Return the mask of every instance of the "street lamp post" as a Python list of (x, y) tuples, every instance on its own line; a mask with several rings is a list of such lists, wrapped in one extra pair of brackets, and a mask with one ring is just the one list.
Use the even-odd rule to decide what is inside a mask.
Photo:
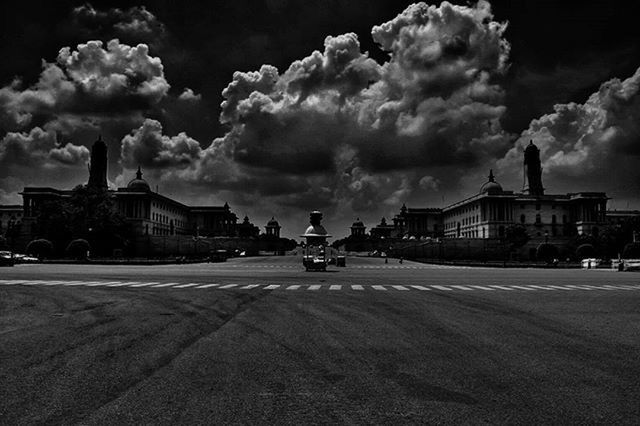
[(545, 230), (545, 244), (548, 244), (549, 233), (548, 230)]

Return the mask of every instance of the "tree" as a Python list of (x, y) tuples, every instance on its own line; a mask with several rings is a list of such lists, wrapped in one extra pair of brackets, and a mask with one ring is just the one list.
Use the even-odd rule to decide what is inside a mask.
[(78, 259), (85, 259), (88, 255), (89, 249), (90, 251), (90, 246), (87, 240), (83, 239), (76, 239), (71, 241), (67, 247), (66, 252), (68, 256)]
[(122, 248), (126, 245), (127, 237), (129, 230), (124, 217), (117, 210), (113, 196), (108, 190), (100, 188), (92, 188), (84, 186), (79, 186), (74, 189), (69, 202), (74, 215), (73, 224), (73, 237), (86, 239), (92, 248), (94, 253), (100, 256), (108, 256), (112, 254), (113, 250)]
[(36, 223), (37, 237), (40, 239), (45, 239), (51, 242), (52, 246), (52, 253), (62, 254), (64, 249), (72, 238), (74, 218), (74, 212), (72, 207), (67, 200), (56, 200), (45, 202), (41, 205), (36, 216)]
[(583, 244), (581, 244), (576, 250), (576, 255), (577, 259), (581, 259), (592, 258), (596, 257), (596, 251), (595, 247), (591, 244), (587, 243)]
[(0, 235), (0, 250), (4, 250), (8, 248), (7, 240), (4, 236)]
[(41, 259), (49, 257), (53, 251), (53, 245), (51, 241), (44, 239), (37, 239), (30, 242), (27, 246), (26, 250), (27, 254), (35, 256)]
[(628, 243), (624, 248), (622, 256), (625, 259), (640, 259), (640, 242), (631, 242), (633, 243)]
[(554, 259), (558, 258), (559, 255), (557, 247), (551, 244), (547, 243), (543, 243), (537, 246), (536, 255), (537, 259), (545, 261), (547, 263), (551, 263)]
[(525, 227), (522, 225), (517, 224), (509, 226), (505, 229), (505, 233), (502, 241), (506, 246), (510, 258), (511, 253), (524, 246), (530, 239)]

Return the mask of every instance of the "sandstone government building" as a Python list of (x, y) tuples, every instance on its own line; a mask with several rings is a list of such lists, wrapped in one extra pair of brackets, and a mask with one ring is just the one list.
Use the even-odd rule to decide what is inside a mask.
[[(249, 221), (247, 215), (240, 224), (236, 215), (227, 204), (216, 206), (189, 206), (154, 191), (143, 177), (142, 171), (139, 167), (136, 176), (124, 187), (108, 191), (113, 195), (118, 212), (125, 218), (129, 226), (130, 238), (134, 246), (133, 255), (191, 254), (199, 248), (200, 252), (205, 252), (213, 246), (211, 238), (245, 240), (254, 239), (260, 235), (260, 228)], [(28, 242), (39, 237), (37, 223), (40, 207), (47, 203), (59, 201), (71, 197), (73, 191), (44, 187), (25, 187), (21, 194), (23, 198), (23, 205), (0, 206), (0, 234), (5, 234), (9, 227), (17, 227), (20, 231), (14, 247), (20, 251), (24, 250)], [(87, 186), (107, 190), (107, 146), (100, 136), (92, 146), (88, 181)], [(273, 249), (280, 237), (280, 224), (273, 218), (265, 226), (264, 236), (271, 243), (266, 245)], [(224, 248), (230, 244), (223, 244), (214, 248)]]
[[(409, 208), (403, 205), (389, 224), (384, 218), (366, 234), (366, 226), (359, 219), (352, 225), (345, 249), (366, 249), (373, 242), (379, 246), (407, 240), (467, 241), (467, 248), (473, 242), (501, 241), (509, 225), (522, 225), (531, 239), (526, 249), (533, 253), (537, 244), (543, 241), (562, 246), (577, 235), (597, 235), (605, 225), (639, 215), (639, 211), (607, 211), (608, 196), (602, 192), (580, 192), (561, 194), (547, 194), (543, 185), (539, 150), (532, 140), (523, 153), (523, 165), (527, 183), (521, 192), (504, 190), (491, 171), (486, 182), (480, 187), (478, 193), (443, 208)], [(260, 229), (249, 221), (247, 216), (241, 223), (226, 203), (220, 206), (189, 206), (153, 191), (139, 168), (135, 177), (125, 187), (112, 191), (118, 210), (130, 226), (131, 238), (135, 246), (134, 255), (159, 255), (189, 253), (195, 249), (192, 240), (210, 238), (249, 239), (258, 237)], [(9, 227), (17, 227), (21, 230), (15, 248), (21, 251), (29, 241), (38, 237), (36, 223), (40, 206), (45, 203), (70, 197), (73, 191), (42, 187), (25, 187), (21, 194), (23, 198), (23, 205), (0, 206), (0, 234), (6, 234)], [(107, 145), (99, 137), (92, 147), (88, 186), (107, 189)], [(273, 219), (266, 224), (263, 236), (278, 240), (281, 226)]]

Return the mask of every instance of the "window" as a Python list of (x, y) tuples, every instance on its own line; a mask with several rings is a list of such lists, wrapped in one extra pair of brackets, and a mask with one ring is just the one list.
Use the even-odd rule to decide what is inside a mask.
[(503, 237), (504, 235), (505, 230), (504, 226), (500, 226), (498, 230), (499, 237)]
[(524, 224), (526, 220), (526, 218), (524, 214), (523, 213), (520, 217), (520, 223)]
[(541, 205), (538, 201), (538, 203), (536, 203), (536, 210), (540, 210), (541, 209)]
[(552, 215), (552, 223), (554, 226), (557, 222), (557, 220), (556, 215)]
[(541, 216), (540, 214), (536, 214), (535, 223), (537, 224), (541, 224)]

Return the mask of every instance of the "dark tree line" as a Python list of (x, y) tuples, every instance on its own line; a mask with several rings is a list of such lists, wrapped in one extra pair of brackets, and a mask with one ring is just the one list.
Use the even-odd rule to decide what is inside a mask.
[(63, 254), (71, 241), (79, 239), (85, 239), (89, 244), (92, 256), (111, 256), (114, 249), (121, 249), (126, 248), (129, 229), (124, 217), (119, 213), (113, 196), (105, 189), (87, 187), (80, 185), (73, 189), (71, 197), (67, 199), (44, 202), (39, 209), (36, 222), (36, 231), (38, 238), (43, 238), (52, 242), (54, 256)]

